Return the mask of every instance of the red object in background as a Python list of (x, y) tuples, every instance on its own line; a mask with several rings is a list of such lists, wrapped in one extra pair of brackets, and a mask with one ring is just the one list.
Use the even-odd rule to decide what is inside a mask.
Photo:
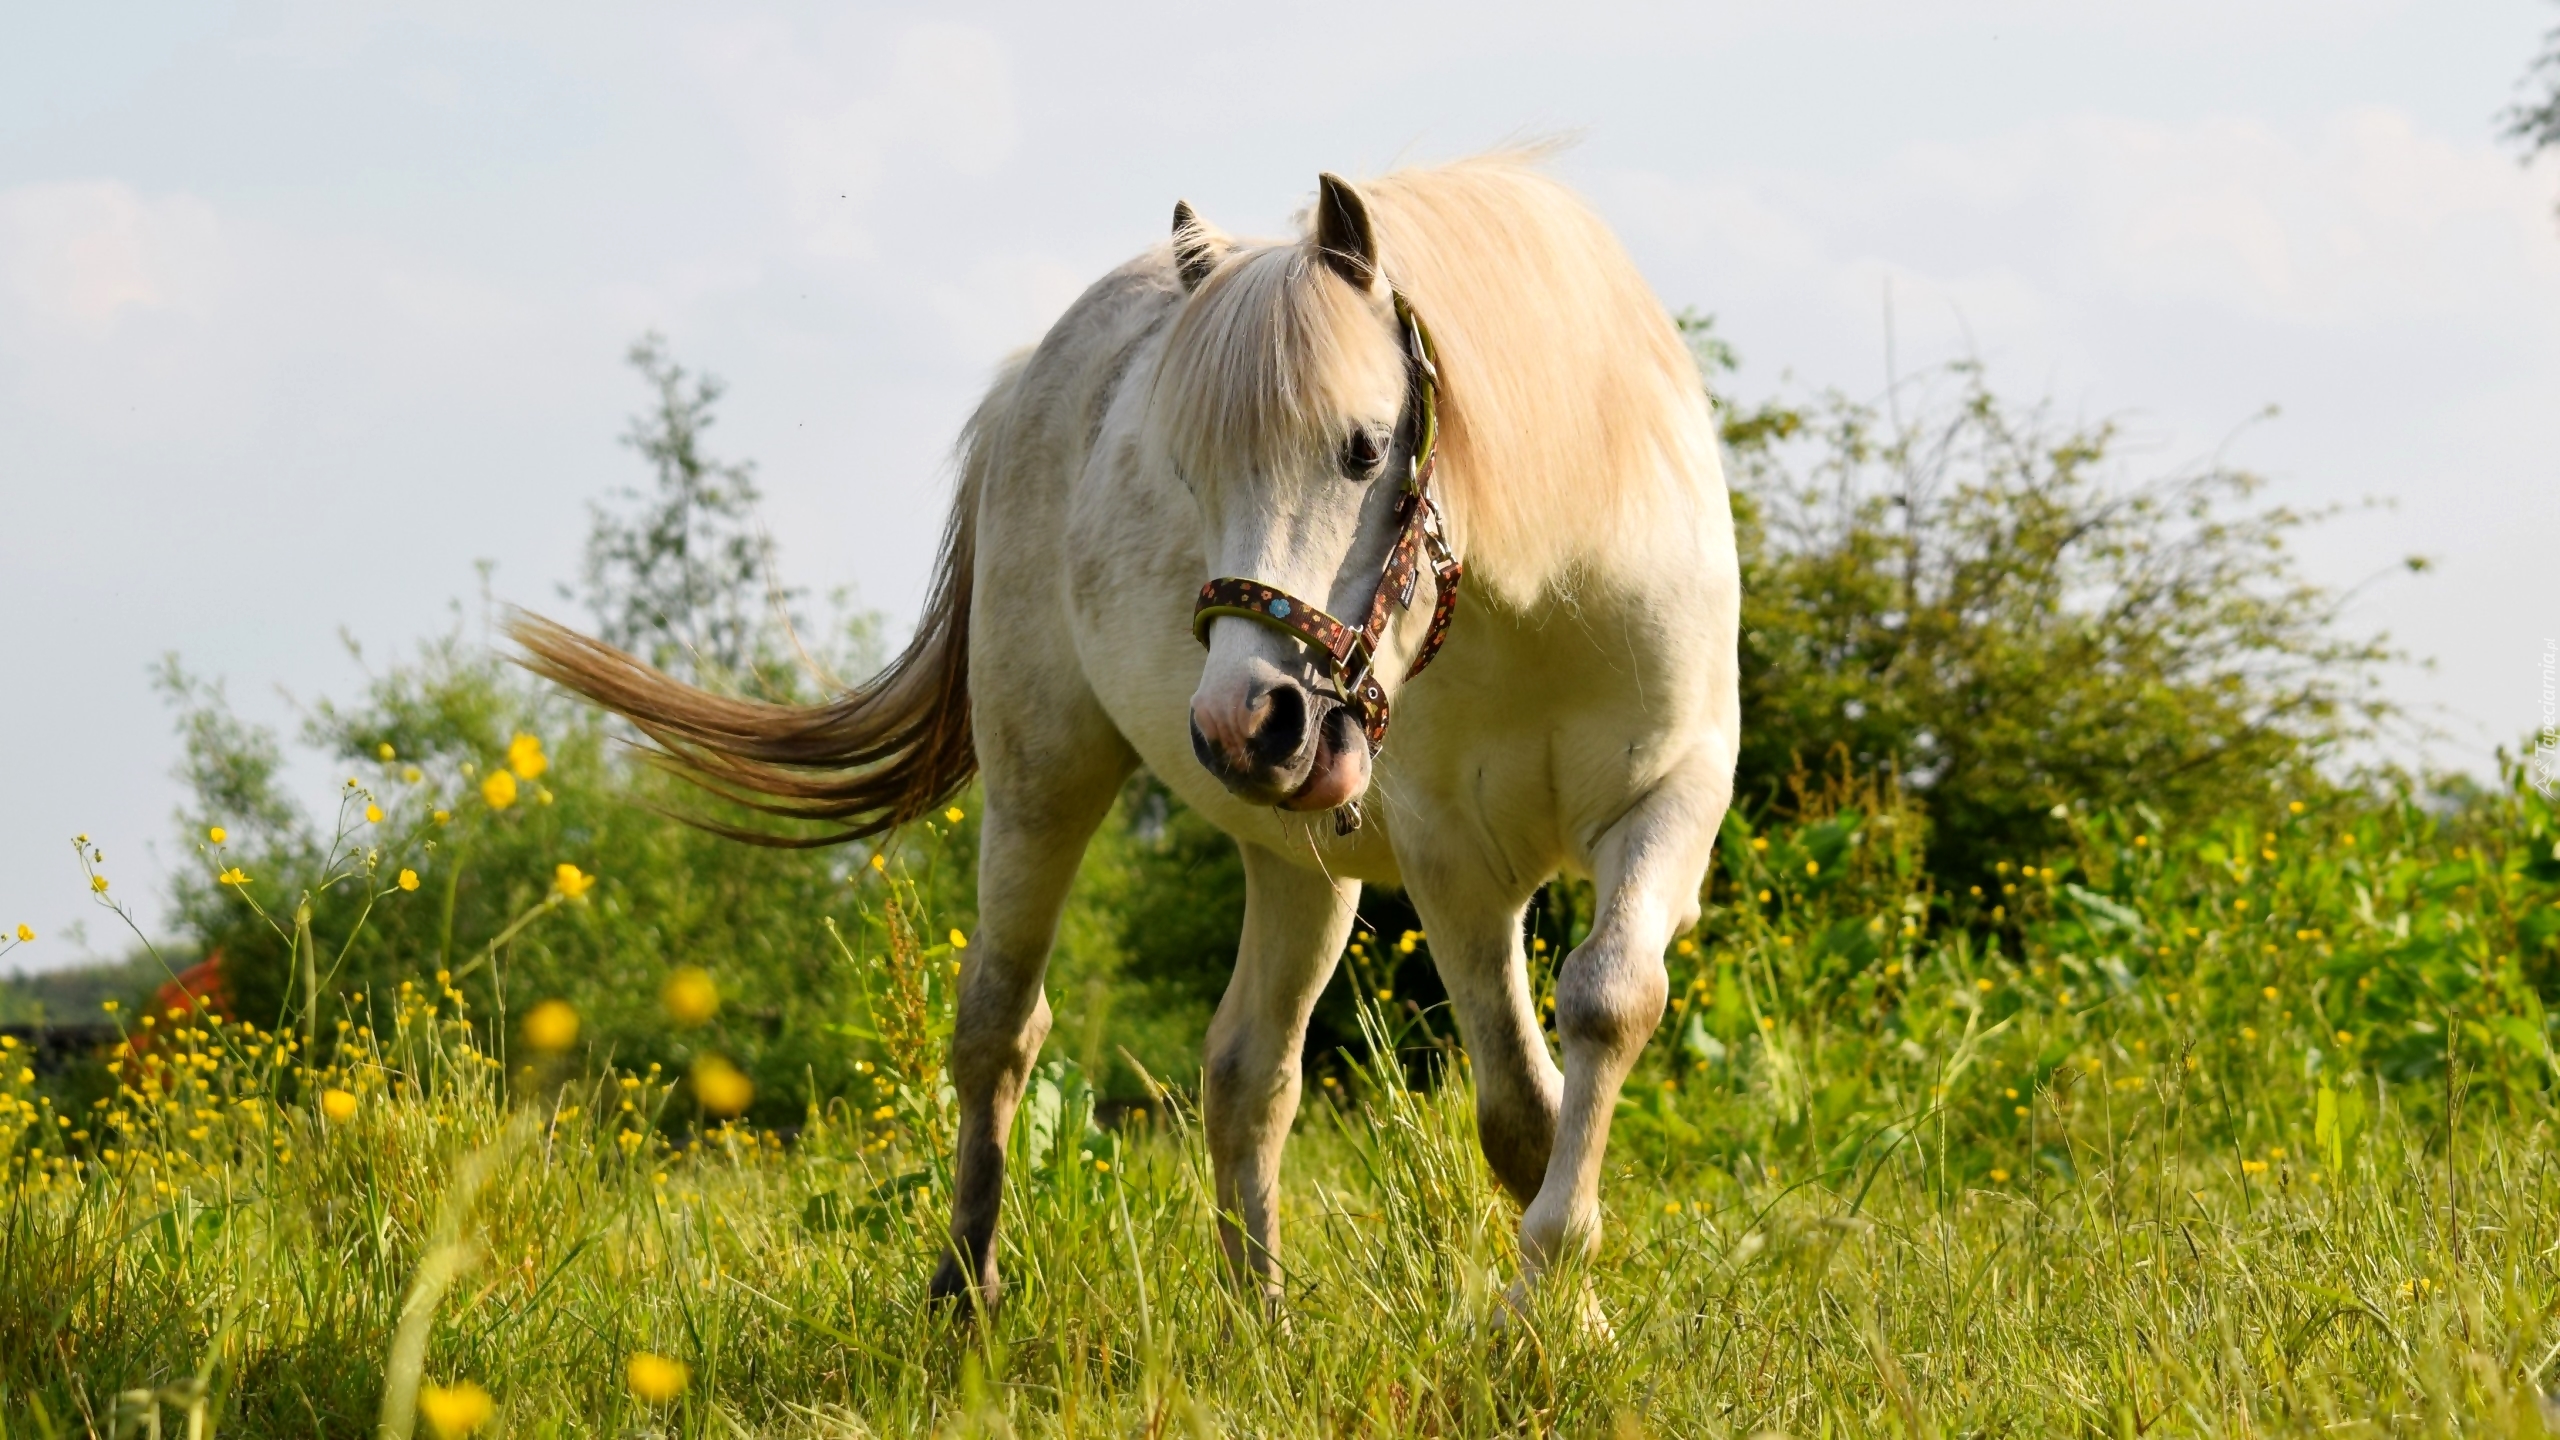
[(205, 959), (183, 971), (157, 988), (153, 1000), (153, 1012), (166, 1017), (172, 1010), (192, 1013), (199, 1001), (206, 1010), (227, 1021), (232, 1019), (231, 997), (221, 969), (221, 954), (218, 950), (208, 954)]

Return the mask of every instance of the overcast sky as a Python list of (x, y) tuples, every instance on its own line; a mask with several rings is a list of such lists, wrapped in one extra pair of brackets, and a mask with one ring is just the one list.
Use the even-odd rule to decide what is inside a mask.
[(2002, 391), (2128, 422), (2145, 466), (2171, 468), (2225, 444), (2288, 505), (2396, 498), (2314, 536), (2306, 563), (2344, 584), (2419, 552), (2439, 568), (2366, 590), (2352, 617), (2437, 663), (2397, 682), (2455, 732), (2446, 760), (2475, 764), (2537, 723), (2543, 638), (2560, 634), (2560, 166), (2519, 167), (2494, 124), (2558, 8), (2532, 0), (1998, 3), (1128, 7), (1104, 21), (1095, 7), (332, 4), (11, 6), (0, 20), (0, 922), (46, 932), (19, 961), (58, 964), (123, 944), (86, 904), (66, 839), (84, 830), (103, 844), (120, 893), (146, 903), (177, 860), (175, 739), (147, 674), (166, 651), (227, 684), (244, 713), (290, 728), (301, 704), (362, 682), (340, 630), (383, 658), (448, 625), (488, 559), (498, 597), (544, 603), (574, 571), (589, 499), (642, 473), (614, 438), (644, 397), (620, 356), (645, 329), (732, 384), (713, 448), (758, 463), (785, 579), (912, 617), (947, 494), (946, 447), (999, 357), (1032, 341), (1088, 280), (1159, 238), (1178, 195), (1231, 231), (1275, 232), (1327, 168), (1356, 176), (1535, 133), (1581, 137), (1555, 165), (1618, 228), (1668, 305), (1712, 311), (1746, 359), (1742, 394), (1794, 383), (1878, 391), (1889, 281), (1902, 367), (1979, 354)]

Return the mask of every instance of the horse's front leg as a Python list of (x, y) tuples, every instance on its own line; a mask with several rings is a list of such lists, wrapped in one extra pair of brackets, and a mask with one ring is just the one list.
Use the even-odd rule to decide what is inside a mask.
[(1290, 864), (1256, 845), (1242, 845), (1247, 879), (1246, 913), (1236, 968), (1208, 1032), (1204, 1120), (1214, 1168), (1220, 1240), (1235, 1277), (1276, 1300), (1282, 1291), (1276, 1215), (1281, 1156), (1301, 1095), (1303, 1046), (1312, 1008), (1332, 973), (1350, 931), (1360, 886)]
[(1730, 793), (1729, 771), (1703, 765), (1668, 778), (1604, 833), (1592, 856), (1598, 906), (1592, 932), (1561, 966), (1556, 980), (1555, 1023), (1563, 1054), (1563, 1094), (1543, 1181), (1522, 1217), (1520, 1235), (1525, 1277), (1531, 1281), (1576, 1245), (1587, 1255), (1599, 1240), (1598, 1184), (1614, 1105), (1624, 1081), (1664, 1013), (1669, 985), (1663, 955), (1674, 936), (1697, 923), (1699, 890)]

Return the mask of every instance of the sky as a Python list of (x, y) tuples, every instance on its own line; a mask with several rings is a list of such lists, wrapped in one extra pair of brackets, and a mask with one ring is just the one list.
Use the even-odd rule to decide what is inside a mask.
[[(1088, 281), (1162, 238), (1177, 196), (1234, 233), (1280, 233), (1326, 169), (1355, 177), (1541, 135), (1574, 140), (1552, 166), (1614, 225), (1668, 307), (1709, 311), (1745, 359), (1736, 394), (1828, 386), (1870, 397), (1898, 370), (1978, 357), (2002, 392), (2126, 427), (2135, 479), (2219, 456), (2267, 476), (2270, 504), (2351, 507), (2303, 542), (2310, 574), (2360, 591), (2346, 618), (2432, 663), (2394, 672), (2393, 692), (2439, 725), (2435, 762), (2479, 769), (2541, 722), (2542, 649), (2560, 620), (2560, 162), (2521, 165), (2495, 124), (2560, 8), (2537, 0), (2142, 0), (1385, 6), (333, 4), (13, 6), (0, 19), (0, 923), (41, 932), (0, 968), (123, 953), (130, 940), (89, 902), (68, 839), (87, 832), (148, 930), (171, 866), (198, 862), (175, 829), (177, 737), (151, 676), (168, 654), (282, 731), (428, 636), (479, 624), (481, 592), (560, 609), (595, 499), (646, 474), (617, 438), (645, 397), (622, 355), (646, 331), (730, 385), (709, 448), (756, 464), (783, 580), (913, 617), (948, 494), (950, 442), (1001, 357), (1034, 341)], [(324, 805), (336, 781), (306, 755), (295, 783)]]

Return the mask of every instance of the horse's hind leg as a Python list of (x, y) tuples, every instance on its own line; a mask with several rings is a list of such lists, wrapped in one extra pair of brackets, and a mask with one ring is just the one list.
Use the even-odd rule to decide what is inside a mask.
[(1088, 700), (1048, 711), (1037, 738), (1009, 732), (1013, 727), (982, 723), (977, 741), (986, 765), (986, 802), (981, 834), (978, 931), (965, 953), (950, 1061), (959, 1119), (949, 1246), (929, 1288), (935, 1300), (966, 1296), (990, 1308), (1001, 1296), (994, 1238), (1002, 1196), (1005, 1142), (1031, 1066), (1051, 1025), (1042, 980), (1064, 902), (1087, 842), (1134, 763), (1125, 744)]
[(1276, 1208), (1281, 1155), (1301, 1096), (1303, 1046), (1311, 1012), (1348, 938), (1360, 886), (1284, 862), (1267, 850), (1246, 843), (1247, 904), (1236, 969), (1210, 1027), (1206, 1048), (1205, 1124), (1214, 1167), (1221, 1243), (1236, 1277), (1277, 1298), (1280, 1288)]

